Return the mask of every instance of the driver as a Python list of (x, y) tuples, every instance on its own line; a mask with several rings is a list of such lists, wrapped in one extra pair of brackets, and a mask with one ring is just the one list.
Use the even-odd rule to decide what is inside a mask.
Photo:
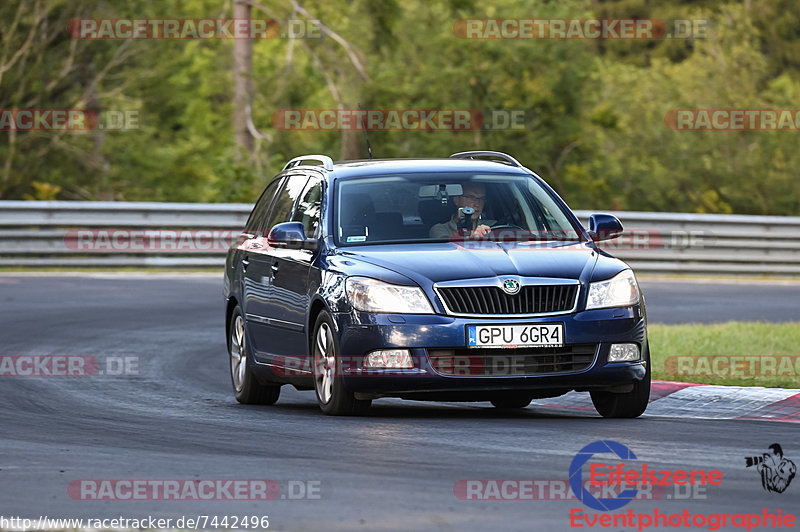
[[(482, 212), (486, 199), (486, 193), (485, 186), (480, 183), (465, 183), (462, 187), (462, 195), (458, 196), (453, 196), (453, 201), (457, 208), (471, 207), (476, 211), (472, 216), (472, 222), (473, 226), (471, 229), (470, 238), (474, 239), (478, 239), (483, 237), (491, 231), (490, 225), (495, 222), (492, 220), (480, 220)], [(432, 227), (429, 234), (431, 238), (438, 239), (450, 238), (454, 234), (458, 234), (458, 212), (447, 222), (437, 224)], [(479, 223), (479, 221), (487, 223)]]

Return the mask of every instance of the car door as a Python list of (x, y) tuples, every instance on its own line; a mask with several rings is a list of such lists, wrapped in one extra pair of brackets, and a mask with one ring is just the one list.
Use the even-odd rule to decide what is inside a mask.
[[(309, 271), (317, 250), (280, 248), (274, 248), (269, 251), (273, 257), (272, 274), (272, 291), (268, 307), (269, 325), (275, 350), (284, 356), (290, 357), (306, 355), (307, 350), (307, 334), (305, 322), (309, 306)], [(310, 176), (301, 194), (289, 221), (303, 222), (306, 238), (318, 238), (320, 215), (323, 196), (323, 180), (321, 175), (310, 172)]]
[(260, 228), (263, 247), (252, 255), (248, 272), (252, 272), (253, 284), (266, 288), (263, 297), (253, 298), (253, 305), (248, 318), (253, 324), (256, 359), (269, 364), (276, 355), (284, 354), (285, 340), (282, 336), (292, 329), (292, 325), (283, 322), (276, 311), (276, 301), (280, 301), (281, 296), (275, 293), (274, 277), (280, 266), (276, 262), (276, 251), (280, 257), (280, 250), (268, 245), (267, 236), (271, 228), (280, 223), (289, 221), (298, 198), (301, 194), (308, 180), (308, 174), (296, 170), (285, 177), (276, 193), (271, 207)]
[(260, 353), (267, 343), (268, 332), (265, 328), (266, 322), (266, 306), (269, 299), (272, 259), (268, 253), (267, 241), (264, 228), (271, 214), (275, 197), (285, 181), (285, 177), (279, 177), (269, 184), (258, 201), (247, 223), (245, 230), (246, 240), (242, 243), (241, 273), (244, 308), (244, 317), (247, 323), (248, 336), (256, 359), (263, 358)]

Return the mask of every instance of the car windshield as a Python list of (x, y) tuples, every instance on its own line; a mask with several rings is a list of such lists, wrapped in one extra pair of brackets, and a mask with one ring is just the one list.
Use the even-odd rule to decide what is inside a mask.
[(336, 201), (336, 238), (339, 245), (356, 245), (407, 242), (436, 242), (457, 240), (530, 241), (578, 241), (579, 232), (554, 197), (531, 176), (500, 174), (439, 173), (432, 175), (400, 175), (345, 179), (338, 181)]

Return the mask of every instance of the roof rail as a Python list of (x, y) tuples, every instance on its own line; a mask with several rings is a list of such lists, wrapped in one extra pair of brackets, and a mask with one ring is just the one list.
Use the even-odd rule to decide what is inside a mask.
[(503, 159), (515, 166), (522, 167), (522, 164), (517, 161), (516, 159), (505, 153), (494, 151), (468, 151), (451, 154), (449, 158), (466, 159), (473, 159), (476, 157), (494, 157)]
[(303, 162), (308, 160), (321, 162), (324, 169), (328, 171), (333, 171), (333, 162), (331, 158), (325, 155), (316, 155), (307, 155), (296, 157), (292, 159), (284, 166), (283, 171), (301, 165)]

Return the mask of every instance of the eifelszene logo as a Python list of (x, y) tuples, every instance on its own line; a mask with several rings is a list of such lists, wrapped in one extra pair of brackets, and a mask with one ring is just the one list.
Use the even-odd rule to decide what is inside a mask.
[(751, 467), (755, 466), (761, 475), (762, 485), (765, 491), (772, 492), (783, 493), (789, 486), (796, 474), (797, 468), (794, 462), (784, 457), (781, 445), (776, 442), (769, 446), (770, 452), (764, 453), (760, 456), (750, 457), (745, 457), (746, 467)]
[[(577, 499), (590, 508), (602, 511), (616, 510), (626, 505), (637, 496), (639, 489), (649, 486), (689, 486), (720, 485), (722, 481), (722, 473), (718, 470), (709, 470), (657, 469), (645, 463), (631, 467), (623, 461), (638, 460), (637, 456), (626, 446), (615, 441), (603, 440), (593, 442), (581, 449), (570, 464), (569, 473), (570, 486)], [(589, 465), (590, 478), (589, 485), (607, 488), (602, 490), (603, 497), (595, 497), (583, 483), (583, 466), (592, 459), (607, 461), (620, 460), (624, 463), (593, 463)], [(612, 455), (607, 458), (594, 455)]]
[(580, 450), (570, 464), (569, 473), (570, 486), (576, 497), (587, 506), (596, 510), (607, 511), (619, 509), (629, 503), (638, 494), (636, 489), (627, 489), (618, 494), (617, 498), (597, 498), (583, 487), (582, 466), (597, 453), (612, 453), (622, 460), (637, 460), (636, 455), (625, 446), (617, 442), (607, 440), (605, 441), (594, 441)]

